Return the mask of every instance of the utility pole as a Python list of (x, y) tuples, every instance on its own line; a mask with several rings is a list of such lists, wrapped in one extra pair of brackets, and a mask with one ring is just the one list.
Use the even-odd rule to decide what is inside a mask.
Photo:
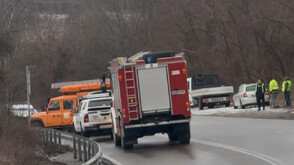
[(27, 86), (27, 97), (28, 111), (28, 124), (30, 127), (30, 111), (31, 113), (30, 108), (30, 100), (31, 90), (30, 75), (29, 67), (27, 65), (26, 68), (26, 72)]

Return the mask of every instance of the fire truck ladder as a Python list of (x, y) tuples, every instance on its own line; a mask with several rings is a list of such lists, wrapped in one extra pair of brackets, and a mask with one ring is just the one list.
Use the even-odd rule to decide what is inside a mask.
[[(128, 109), (129, 119), (132, 120), (136, 120), (140, 117), (138, 115), (137, 102), (136, 92), (135, 85), (135, 80), (134, 75), (135, 73), (134, 68), (132, 65), (131, 68), (127, 67), (128, 68), (124, 67), (125, 80), (126, 88), (127, 99)], [(132, 117), (131, 114), (136, 114), (135, 117)], [(133, 93), (131, 92), (129, 91), (133, 91)], [(128, 74), (128, 78), (127, 76)], [(129, 85), (130, 84), (132, 85)]]

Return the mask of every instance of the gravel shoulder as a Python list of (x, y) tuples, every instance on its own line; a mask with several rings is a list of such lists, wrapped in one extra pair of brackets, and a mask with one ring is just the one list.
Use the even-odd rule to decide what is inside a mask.
[(212, 109), (208, 109), (200, 110), (199, 111), (197, 107), (196, 108), (192, 108), (192, 113), (193, 115), (202, 116), (214, 116), (229, 117), (246, 118), (250, 118), (269, 119), (284, 119), (293, 120), (294, 118), (294, 108), (283, 108), (271, 109), (270, 107), (266, 107), (265, 111), (257, 111), (257, 107), (252, 107), (245, 109), (233, 109), (233, 107), (228, 107), (222, 108), (224, 107), (219, 107)]

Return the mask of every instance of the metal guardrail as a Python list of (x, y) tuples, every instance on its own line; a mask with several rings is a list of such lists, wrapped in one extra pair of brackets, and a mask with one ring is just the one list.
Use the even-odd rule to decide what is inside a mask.
[(95, 141), (78, 135), (53, 129), (43, 128), (41, 128), (40, 131), (43, 143), (53, 146), (55, 146), (60, 149), (64, 146), (68, 146), (72, 148), (73, 150), (73, 157), (74, 159), (78, 159), (79, 161), (84, 162), (83, 165), (102, 165), (103, 158), (101, 148), (99, 144)]

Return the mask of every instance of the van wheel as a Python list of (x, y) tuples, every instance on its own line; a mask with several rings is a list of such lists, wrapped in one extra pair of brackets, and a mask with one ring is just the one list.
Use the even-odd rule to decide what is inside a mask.
[(80, 123), (81, 133), (80, 134), (85, 137), (89, 138), (90, 137), (89, 134), (90, 133), (88, 133), (82, 129), (82, 125)]
[(35, 127), (42, 128), (44, 126), (39, 122), (32, 122), (31, 125), (31, 127)]
[(189, 144), (190, 142), (190, 131), (187, 131), (182, 133), (178, 136), (179, 140), (179, 143), (183, 145)]

